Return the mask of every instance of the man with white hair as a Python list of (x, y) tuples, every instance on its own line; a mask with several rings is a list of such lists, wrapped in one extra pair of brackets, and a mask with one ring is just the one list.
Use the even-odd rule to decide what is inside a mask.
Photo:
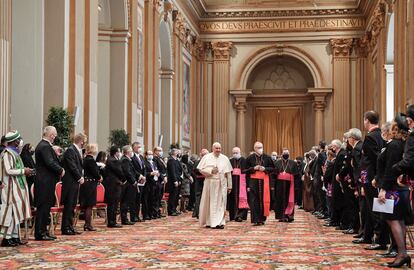
[(246, 160), (246, 168), (244, 172), (246, 175), (249, 204), (251, 211), (251, 222), (256, 226), (264, 225), (267, 217), (270, 213), (270, 177), (274, 170), (274, 166), (270, 157), (263, 153), (263, 144), (257, 141), (254, 145), (254, 151)]
[(227, 194), (231, 192), (232, 188), (232, 179), (231, 177), (232, 167), (229, 160), (225, 155), (221, 154), (221, 144), (217, 142), (212, 145), (212, 152), (204, 156), (197, 167), (205, 177), (203, 191), (201, 199), (199, 218), (200, 226), (204, 227), (205, 226), (218, 229), (224, 229), (225, 221), (225, 215), (227, 200)]
[[(335, 227), (341, 227), (341, 222), (343, 213), (344, 205), (344, 196), (343, 189), (341, 183), (337, 177), (337, 175), (343, 167), (346, 155), (346, 151), (342, 147), (342, 143), (340, 140), (336, 139), (331, 142), (332, 147), (332, 151), (336, 153), (336, 158), (333, 166), (332, 195), (332, 211), (331, 222), (327, 225)], [(344, 226), (340, 229), (346, 229)]]
[(228, 198), (228, 208), (230, 216), (230, 221), (242, 222), (242, 221), (247, 219), (248, 209), (247, 189), (246, 182), (246, 175), (242, 171), (245, 167), (246, 163), (246, 159), (241, 156), (241, 151), (239, 147), (234, 147), (232, 151), (233, 157), (229, 160), (233, 168), (232, 177), (232, 190)]
[(47, 230), (47, 226), (50, 210), (50, 208), (54, 205), (55, 197), (55, 184), (64, 176), (65, 171), (59, 163), (59, 160), (53, 148), (53, 143), (57, 135), (56, 127), (50, 126), (44, 127), (43, 135), (43, 139), (40, 141), (35, 150), (36, 168), (36, 179), (34, 185), (34, 203), (37, 208), (37, 211), (35, 227), (35, 240), (48, 241), (56, 239), (56, 237), (49, 235)]

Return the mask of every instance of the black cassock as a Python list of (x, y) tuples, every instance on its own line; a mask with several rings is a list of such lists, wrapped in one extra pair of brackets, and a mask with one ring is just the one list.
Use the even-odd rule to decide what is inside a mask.
[[(259, 156), (254, 153), (249, 156), (246, 160), (246, 168), (242, 172), (246, 174), (247, 187), (251, 189), (248, 193), (248, 197), (251, 214), (251, 223), (257, 223), (266, 221), (264, 199), (264, 187), (265, 185), (264, 180), (252, 179), (251, 176), (257, 172), (254, 167), (258, 165), (265, 167), (265, 174), (270, 177), (274, 169), (273, 163), (270, 157), (266, 155)], [(269, 185), (267, 192), (270, 194), (270, 180)], [(270, 197), (269, 199), (269, 205), (270, 203)]]
[[(298, 174), (298, 167), (295, 161), (291, 160), (285, 160), (281, 159), (276, 162), (275, 167), (276, 178), (275, 185), (275, 203), (274, 210), (275, 208), (276, 219), (288, 219), (289, 221), (293, 220), (294, 213), (294, 199), (292, 197), (289, 204), (289, 198), (292, 192), (291, 193), (292, 188), (294, 194), (294, 187), (290, 186), (294, 184), (294, 177)], [(288, 175), (291, 175), (293, 178), (291, 181), (283, 178)], [(292, 210), (292, 206), (293, 208), (293, 212), (288, 210)], [(292, 199), (293, 199), (293, 206), (292, 205)]]
[[(240, 190), (240, 175), (232, 174), (232, 190), (228, 197), (228, 201), (227, 206), (229, 213), (230, 217), (230, 221), (235, 220), (247, 220), (247, 216), (248, 210), (247, 208), (239, 208)], [(233, 173), (235, 169), (240, 169), (242, 172), (245, 168), (246, 164), (246, 160), (243, 156), (239, 159), (231, 158), (230, 162), (233, 168)], [(247, 184), (246, 187), (247, 189)]]

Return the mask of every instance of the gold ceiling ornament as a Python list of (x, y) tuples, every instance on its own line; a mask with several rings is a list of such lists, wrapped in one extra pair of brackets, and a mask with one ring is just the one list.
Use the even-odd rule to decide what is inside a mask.
[(167, 21), (168, 19), (168, 14), (172, 12), (173, 10), (173, 3), (168, 0), (165, 0), (163, 5), (164, 21)]
[(343, 39), (339, 38), (341, 39), (332, 39), (331, 38), (330, 43), (332, 50), (333, 56), (336, 57), (349, 57), (352, 51), (353, 42), (353, 38)]
[(376, 8), (373, 13), (372, 18), (367, 28), (369, 33), (368, 33), (370, 37), (370, 47), (373, 48), (377, 45), (378, 37), (385, 26), (386, 5), (386, 3), (385, 2), (381, 1)]
[(231, 52), (233, 45), (233, 43), (228, 41), (220, 41), (216, 42), (211, 42), (211, 46), (213, 51), (214, 56), (214, 60), (229, 60), (230, 58)]

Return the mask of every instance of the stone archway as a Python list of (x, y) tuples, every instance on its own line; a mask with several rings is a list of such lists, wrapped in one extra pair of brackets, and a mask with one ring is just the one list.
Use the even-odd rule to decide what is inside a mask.
[(300, 49), (293, 46), (278, 46), (266, 47), (256, 52), (246, 60), (240, 71), (240, 81), (239, 90), (229, 92), (233, 95), (235, 101), (234, 106), (237, 112), (237, 129), (243, 129), (251, 132), (250, 134), (236, 133), (236, 143), (249, 150), (247, 146), (257, 139), (255, 134), (256, 112), (257, 108), (299, 108), (303, 117), (303, 125), (301, 130), (303, 139), (303, 149), (312, 146), (319, 140), (324, 137), (324, 121), (323, 114), (326, 103), (326, 96), (333, 90), (325, 87), (326, 81), (316, 61), (308, 54)]
[(174, 70), (172, 62), (171, 27), (169, 20), (164, 20), (164, 18), (160, 21), (159, 30), (159, 65), (160, 69), (159, 78), (158, 100), (159, 128), (157, 133), (163, 137), (161, 145), (164, 149), (168, 149), (172, 142), (173, 120), (172, 104), (173, 98), (172, 91)]

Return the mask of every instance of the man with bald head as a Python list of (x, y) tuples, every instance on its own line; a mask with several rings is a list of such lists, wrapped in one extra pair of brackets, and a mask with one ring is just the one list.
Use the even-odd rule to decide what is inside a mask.
[(246, 175), (241, 172), (245, 169), (246, 159), (241, 156), (241, 151), (239, 147), (234, 147), (232, 151), (233, 157), (229, 160), (233, 168), (232, 177), (232, 190), (228, 197), (228, 208), (230, 216), (230, 221), (242, 222), (242, 221), (247, 219), (248, 207), (247, 193), (246, 180)]
[(199, 221), (201, 227), (209, 227), (217, 229), (224, 229), (225, 221), (225, 216), (227, 200), (227, 194), (231, 192), (232, 188), (232, 179), (231, 177), (232, 167), (229, 160), (225, 155), (221, 154), (221, 144), (217, 142), (213, 144), (212, 149), (213, 153), (205, 155), (200, 162), (197, 167), (205, 177), (203, 190), (200, 205)]
[(193, 168), (193, 172), (196, 177), (195, 178), (195, 199), (194, 208), (192, 216), (194, 218), (199, 218), (199, 212), (201, 197), (203, 189), (204, 181), (205, 178), (203, 174), (197, 168), (198, 165), (202, 158), (210, 152), (206, 149), (202, 149), (200, 153), (200, 160), (196, 161)]
[(246, 175), (248, 197), (249, 199), (249, 204), (251, 211), (251, 221), (256, 226), (263, 226), (270, 211), (270, 176), (274, 169), (273, 163), (270, 157), (263, 153), (263, 144), (257, 141), (254, 145), (254, 152), (246, 159), (246, 167), (243, 171)]

